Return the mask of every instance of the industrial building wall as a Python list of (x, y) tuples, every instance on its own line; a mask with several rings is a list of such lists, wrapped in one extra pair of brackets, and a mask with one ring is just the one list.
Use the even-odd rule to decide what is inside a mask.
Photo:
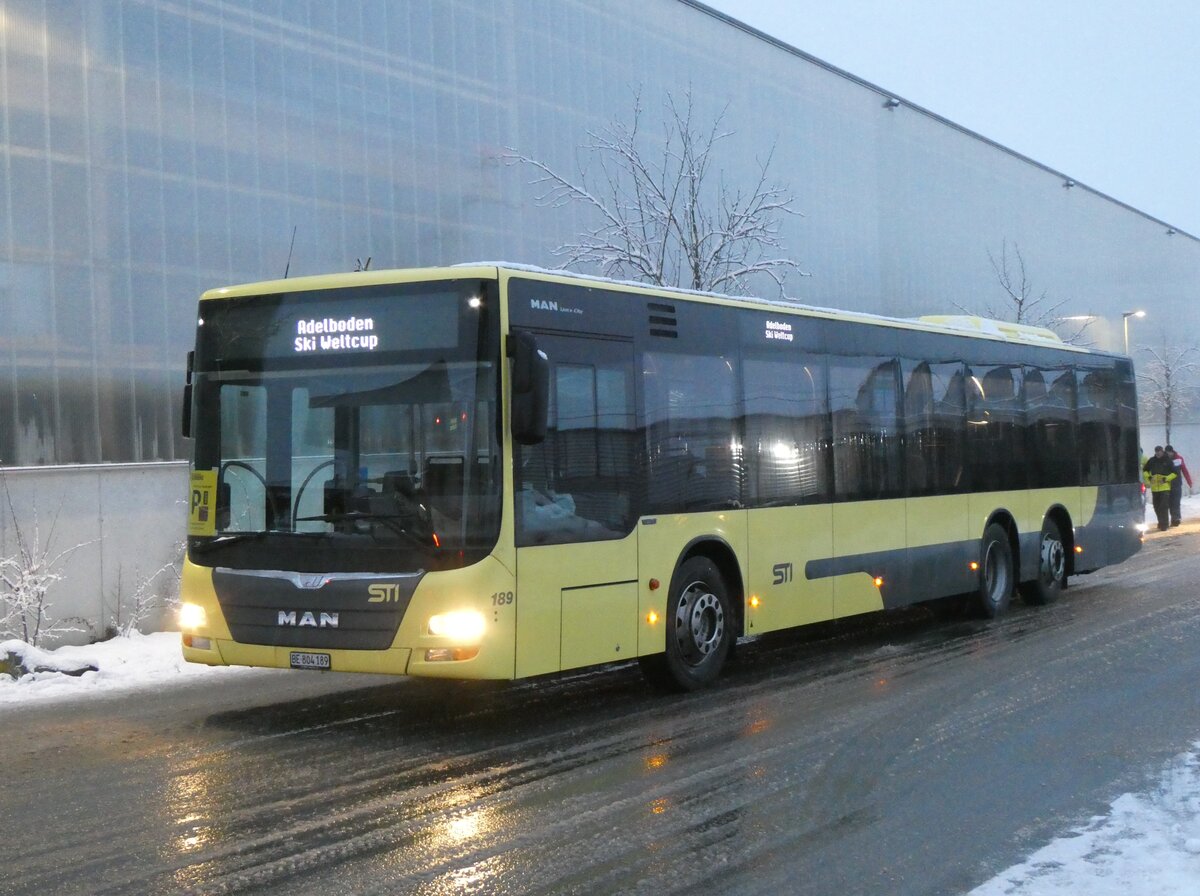
[(721, 114), (730, 133), (715, 163), (730, 187), (749, 186), (769, 153), (772, 175), (788, 186), (800, 215), (784, 217), (781, 238), (811, 277), (793, 278), (788, 291), (808, 303), (890, 313), (947, 313), (1002, 297), (988, 256), (1018, 246), (1034, 288), (1078, 314), (1097, 314), (1092, 337), (1112, 348), (1124, 309), (1147, 308), (1135, 335), (1151, 336), (1156, 321), (1195, 319), (1191, 291), (1200, 273), (1200, 241), (1170, 228), (913, 106), (684, 0), (444, 0), (264, 3), (247, 0), (0, 0), (0, 320), (0, 465), (118, 463), (187, 458), (178, 427), (181, 373), (200, 290), (233, 282), (348, 269), (369, 257), (374, 268), (497, 259), (551, 266), (553, 249), (591, 223), (583, 208), (548, 209), (535, 203), (530, 171), (503, 161), (511, 147), (571, 172), (587, 132), (628, 115), (639, 93), (646, 136), (661, 134), (664, 97), (692, 91), (701, 121)]
[[(809, 275), (789, 281), (789, 294), (812, 304), (902, 315), (978, 310), (1003, 298), (989, 255), (1018, 247), (1034, 288), (1069, 313), (1096, 315), (1088, 335), (1103, 348), (1121, 347), (1121, 312), (1143, 307), (1149, 314), (1133, 328), (1133, 344), (1200, 323), (1193, 289), (1200, 280), (1200, 241), (900, 99), (686, 0), (286, 0), (0, 0), (0, 468), (186, 460), (190, 445), (179, 434), (183, 358), (193, 336), (196, 297), (206, 287), (349, 268), (370, 257), (373, 269), (496, 259), (553, 267), (554, 249), (592, 223), (582, 207), (547, 208), (535, 202), (530, 170), (504, 163), (511, 148), (572, 172), (587, 132), (629, 115), (638, 94), (646, 136), (661, 135), (664, 98), (691, 93), (699, 117), (725, 116), (718, 171), (731, 188), (752, 186), (759, 161), (771, 155), (771, 174), (793, 194), (798, 215), (784, 218), (780, 238)], [(154, 506), (175, 500), (172, 467)], [(84, 521), (108, 516), (106, 505), (79, 508)]]

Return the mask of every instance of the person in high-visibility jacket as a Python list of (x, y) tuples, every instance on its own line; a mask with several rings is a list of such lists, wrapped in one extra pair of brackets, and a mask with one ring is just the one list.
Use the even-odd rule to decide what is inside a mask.
[(1150, 490), (1159, 530), (1164, 531), (1170, 528), (1170, 502), (1171, 484), (1177, 477), (1172, 460), (1168, 458), (1162, 446), (1155, 446), (1154, 455), (1147, 460), (1143, 466), (1143, 477)]

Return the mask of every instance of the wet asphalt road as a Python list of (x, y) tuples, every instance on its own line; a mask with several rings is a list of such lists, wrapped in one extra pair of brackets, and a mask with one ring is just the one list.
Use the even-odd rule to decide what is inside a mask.
[(166, 894), (171, 893), (360, 894), (709, 893), (728, 894), (960, 894), (1106, 806), (1113, 797), (1156, 781), (1161, 765), (1200, 736), (1200, 523), (1150, 538), (1141, 554), (1121, 567), (1076, 579), (1061, 602), (1047, 609), (1018, 606), (1000, 624), (939, 617), (921, 608), (741, 644), (735, 666), (714, 691), (678, 697), (650, 692), (630, 666), (501, 686), (258, 671), (211, 689), (197, 686), (85, 704), (0, 711), (0, 894)]

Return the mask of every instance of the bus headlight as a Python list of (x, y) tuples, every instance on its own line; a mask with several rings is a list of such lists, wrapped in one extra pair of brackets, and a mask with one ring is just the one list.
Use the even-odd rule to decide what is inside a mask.
[(194, 630), (204, 628), (207, 622), (205, 609), (200, 605), (189, 603), (183, 603), (180, 607), (178, 614), (178, 622), (182, 630)]
[(482, 613), (472, 610), (464, 610), (431, 616), (428, 622), (428, 629), (431, 635), (448, 638), (458, 643), (473, 643), (481, 640), (485, 627), (485, 619)]

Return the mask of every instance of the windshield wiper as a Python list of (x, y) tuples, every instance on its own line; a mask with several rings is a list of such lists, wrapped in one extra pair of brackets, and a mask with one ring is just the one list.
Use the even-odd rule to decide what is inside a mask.
[(436, 540), (436, 535), (431, 531), (426, 535), (419, 535), (408, 530), (402, 521), (410, 519), (410, 515), (404, 514), (354, 510), (348, 510), (335, 513), (327, 513), (313, 516), (297, 517), (296, 522), (315, 521), (329, 523), (364, 521), (381, 523), (388, 531), (408, 539), (420, 548), (431, 551), (440, 546)]
[(190, 549), (194, 552), (201, 554), (229, 546), (254, 541), (259, 541), (271, 535), (284, 535), (289, 537), (320, 538), (326, 537), (327, 533), (308, 533), (265, 531), (254, 531), (215, 536), (211, 541), (192, 545)]
[(244, 542), (261, 540), (269, 533), (265, 531), (258, 531), (216, 536), (210, 541), (190, 546), (194, 553), (206, 553), (216, 549)]

